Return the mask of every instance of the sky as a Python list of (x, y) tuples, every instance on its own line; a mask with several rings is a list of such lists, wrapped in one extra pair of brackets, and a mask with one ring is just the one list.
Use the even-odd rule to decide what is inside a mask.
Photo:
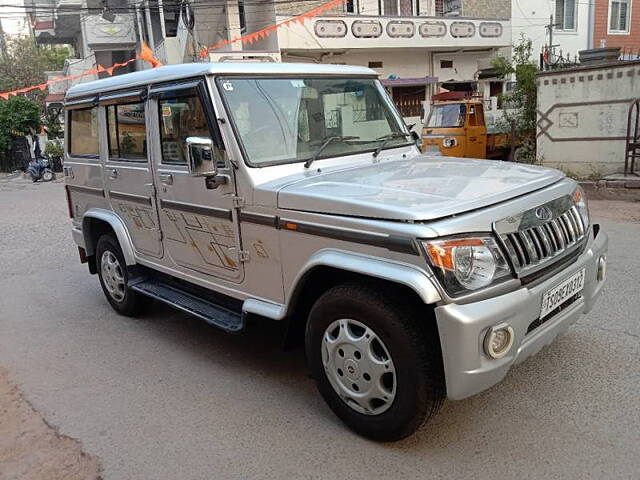
[[(6, 6), (8, 7), (0, 7), (0, 16), (3, 29), (6, 35), (28, 34), (28, 25), (26, 15), (23, 13), (17, 13), (23, 9), (21, 8), (12, 7)], [(2, 5), (15, 5), (19, 7), (25, 6), (23, 0), (2, 0)]]

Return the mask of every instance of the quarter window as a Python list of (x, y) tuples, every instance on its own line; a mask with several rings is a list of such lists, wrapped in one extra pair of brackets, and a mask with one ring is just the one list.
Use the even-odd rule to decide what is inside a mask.
[(144, 103), (138, 103), (111, 105), (107, 106), (107, 116), (109, 147), (109, 157), (113, 159), (132, 160), (146, 160), (147, 156), (146, 139), (145, 109)]
[(610, 0), (609, 11), (609, 31), (617, 33), (629, 33), (630, 13), (630, 0)]
[(69, 111), (70, 132), (69, 151), (69, 155), (82, 155), (99, 156), (99, 150), (98, 119), (96, 106), (91, 108), (79, 109)]
[[(159, 100), (160, 132), (163, 164), (187, 164), (186, 138), (191, 137), (199, 137), (212, 138), (203, 106), (200, 97), (196, 94), (171, 98)], [(217, 148), (214, 154), (220, 168), (224, 167), (224, 157)]]

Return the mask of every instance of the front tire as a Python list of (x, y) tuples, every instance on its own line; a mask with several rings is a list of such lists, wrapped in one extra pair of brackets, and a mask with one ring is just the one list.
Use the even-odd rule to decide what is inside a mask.
[(402, 291), (357, 283), (351, 283), (332, 288), (320, 297), (311, 310), (306, 331), (306, 349), (308, 362), (319, 391), (333, 412), (354, 431), (370, 439), (381, 441), (396, 441), (411, 435), (439, 410), (445, 398), (445, 391), (441, 352), (434, 320), (423, 307), (413, 306), (410, 298), (403, 298)]
[(99, 239), (96, 248), (96, 258), (98, 274), (103, 291), (108, 301), (115, 311), (122, 315), (135, 317), (143, 313), (151, 302), (149, 298), (138, 293), (128, 288), (128, 272), (122, 251), (116, 238), (111, 234), (104, 234)]
[(42, 178), (44, 182), (48, 182), (53, 180), (55, 176), (54, 175), (53, 171), (49, 169), (46, 169), (43, 173), (43, 174)]

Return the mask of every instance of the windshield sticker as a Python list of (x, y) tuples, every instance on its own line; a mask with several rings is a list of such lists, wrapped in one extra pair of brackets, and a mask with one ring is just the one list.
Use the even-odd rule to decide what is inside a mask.
[(225, 91), (233, 91), (234, 89), (233, 84), (229, 81), (225, 81), (222, 86)]
[(165, 117), (171, 117), (172, 115), (172, 111), (170, 106), (166, 105), (165, 104), (162, 108), (162, 116)]
[(304, 88), (305, 86), (304, 80), (300, 79), (295, 79), (291, 80), (291, 85), (296, 88)]

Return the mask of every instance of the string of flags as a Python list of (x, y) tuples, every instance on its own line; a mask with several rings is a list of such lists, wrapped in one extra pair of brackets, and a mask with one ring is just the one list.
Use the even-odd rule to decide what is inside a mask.
[[(201, 58), (207, 59), (209, 53), (224, 46), (240, 42), (244, 45), (254, 43), (269, 36), (282, 27), (286, 27), (294, 23), (303, 24), (307, 20), (315, 17), (331, 9), (343, 4), (345, 0), (329, 0), (329, 1), (297, 16), (290, 17), (285, 20), (246, 35), (237, 37), (204, 47), (199, 52)], [(96, 67), (75, 75), (63, 76), (56, 77), (40, 84), (9, 91), (0, 92), (0, 98), (6, 100), (11, 97), (37, 90), (44, 91), (51, 85), (105, 72), (109, 75), (113, 75), (114, 70), (124, 67), (138, 60), (147, 62), (154, 68), (164, 65), (154, 57), (153, 52), (147, 44), (143, 43), (139, 54), (132, 58), (123, 62), (115, 63), (108, 67), (98, 64)]]
[(310, 19), (319, 15), (326, 11), (343, 4), (345, 0), (331, 0), (297, 16), (290, 17), (285, 20), (252, 33), (242, 36), (223, 41), (207, 47), (203, 47), (200, 52), (201, 58), (207, 58), (209, 53), (224, 46), (240, 42), (243, 44), (252, 44), (267, 37), (281, 28), (289, 25), (295, 23), (303, 24), (305, 20)]
[(40, 84), (5, 92), (0, 92), (0, 98), (7, 100), (10, 96), (14, 96), (36, 90), (44, 91), (51, 85), (58, 83), (93, 75), (104, 72), (112, 76), (115, 69), (124, 67), (137, 60), (145, 61), (151, 64), (154, 68), (163, 64), (155, 58), (152, 51), (145, 42), (143, 43), (140, 54), (135, 57), (123, 62), (116, 63), (108, 67), (98, 64), (96, 68), (90, 69), (75, 75), (56, 77)]

